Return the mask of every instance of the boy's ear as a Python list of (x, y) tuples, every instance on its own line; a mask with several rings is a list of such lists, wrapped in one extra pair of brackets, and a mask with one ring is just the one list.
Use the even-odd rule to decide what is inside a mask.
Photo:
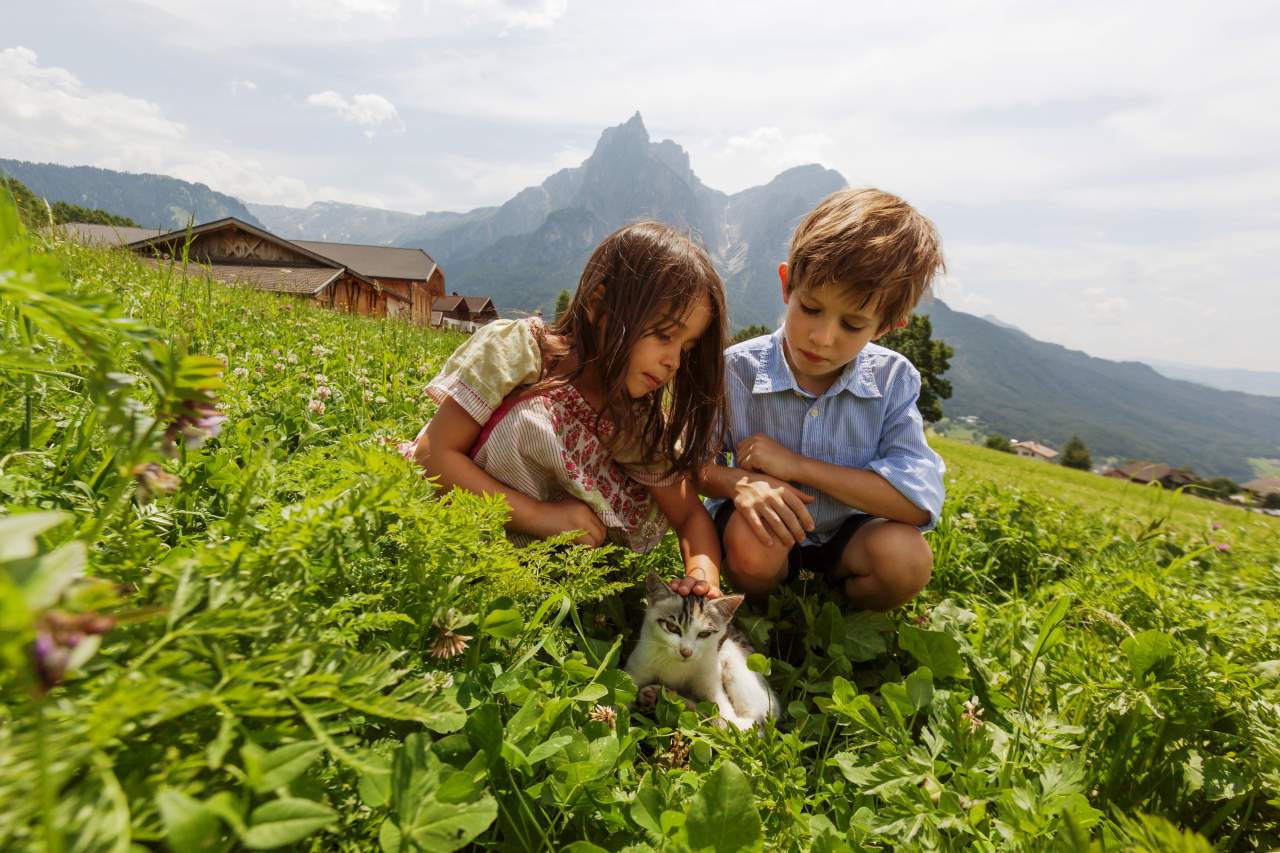
[(909, 323), (909, 319), (903, 319), (893, 323), (885, 324), (880, 330), (871, 340), (876, 341), (891, 331), (895, 331), (906, 327)]
[(790, 292), (789, 285), (789, 269), (786, 262), (779, 263), (778, 272), (781, 285), (782, 297), (785, 304), (788, 300)]

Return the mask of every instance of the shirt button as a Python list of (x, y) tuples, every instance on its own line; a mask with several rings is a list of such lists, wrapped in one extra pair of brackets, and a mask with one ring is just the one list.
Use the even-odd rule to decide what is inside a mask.
[(809, 417), (817, 417), (819, 412), (816, 406), (809, 411)]

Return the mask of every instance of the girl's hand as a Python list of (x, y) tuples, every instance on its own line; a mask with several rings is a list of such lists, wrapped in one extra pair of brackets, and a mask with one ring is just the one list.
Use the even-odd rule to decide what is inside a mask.
[(604, 543), (606, 536), (606, 529), (596, 514), (586, 503), (574, 498), (565, 498), (561, 500), (542, 503), (535, 529), (529, 532), (538, 538), (544, 538), (570, 531), (584, 531), (574, 542), (597, 548)]
[(739, 442), (735, 449), (734, 460), (737, 467), (766, 474), (783, 481), (794, 481), (799, 479), (798, 472), (804, 457), (787, 448), (769, 436), (761, 434), (755, 434)]
[(817, 498), (801, 491), (790, 484), (769, 475), (756, 473), (743, 476), (735, 483), (733, 499), (735, 510), (740, 513), (763, 545), (772, 546), (776, 536), (778, 541), (799, 544), (805, 540), (807, 532), (814, 530), (814, 521), (805, 506)]
[(672, 591), (682, 596), (696, 595), (711, 599), (719, 598), (722, 594), (720, 588), (698, 577), (686, 576), (671, 581), (669, 585)]

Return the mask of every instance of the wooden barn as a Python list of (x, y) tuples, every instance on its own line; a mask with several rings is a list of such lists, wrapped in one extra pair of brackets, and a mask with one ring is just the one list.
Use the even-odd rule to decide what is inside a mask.
[(333, 308), (374, 316), (394, 317), (426, 325), (430, 322), (432, 301), (444, 295), (444, 273), (426, 253), (418, 249), (288, 240), (236, 218), (230, 217), (185, 229), (163, 232), (147, 229), (72, 223), (61, 227), (69, 237), (89, 244), (124, 246), (154, 263), (171, 263), (182, 257), (183, 248), (190, 237), (188, 274), (202, 274), (230, 284), (240, 284), (264, 290), (307, 296)]

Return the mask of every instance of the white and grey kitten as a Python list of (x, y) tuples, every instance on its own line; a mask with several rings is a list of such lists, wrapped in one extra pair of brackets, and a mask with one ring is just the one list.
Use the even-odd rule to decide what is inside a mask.
[(666, 687), (693, 701), (714, 701), (722, 719), (744, 729), (777, 717), (779, 701), (762, 675), (748, 669), (747, 658), (754, 650), (744, 633), (732, 625), (732, 618), (744, 599), (740, 594), (711, 600), (695, 596), (684, 597), (676, 593), (651, 570), (646, 580), (648, 605), (637, 643), (624, 668), (641, 690), (641, 702), (652, 703), (659, 687)]

